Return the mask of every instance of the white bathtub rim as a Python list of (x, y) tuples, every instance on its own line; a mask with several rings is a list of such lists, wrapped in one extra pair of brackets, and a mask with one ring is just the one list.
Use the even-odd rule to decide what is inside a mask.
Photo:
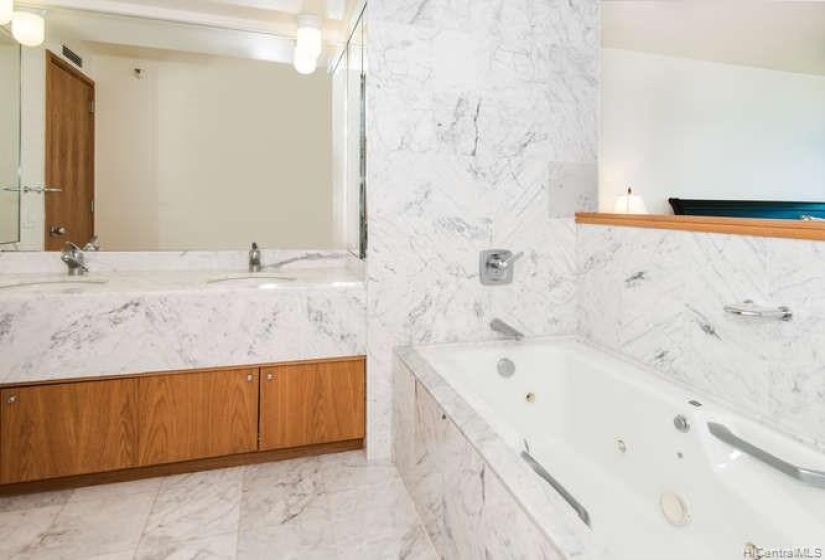
[[(511, 495), (517, 501), (540, 532), (567, 558), (584, 559), (605, 557), (606, 551), (563, 498), (539, 478), (529, 466), (484, 418), (411, 346), (396, 349), (396, 356), (434, 399)], [(554, 340), (569, 339), (573, 337), (554, 337)], [(455, 344), (466, 348), (468, 344)]]
[(614, 349), (603, 346), (590, 339), (575, 335), (553, 335), (527, 338), (517, 341), (511, 339), (488, 341), (425, 344), (408, 347), (413, 350), (417, 348), (447, 348), (466, 349), (481, 348), (493, 344), (504, 348), (509, 347), (518, 348), (527, 345), (556, 344), (567, 342), (585, 346), (618, 361), (631, 368), (637, 369), (641, 374), (678, 389), (718, 412), (725, 411), (772, 432), (786, 437), (817, 453), (825, 454), (825, 442), (803, 437), (796, 433), (787, 430), (783, 424), (777, 424), (775, 417), (766, 412), (764, 415), (754, 414), (753, 410), (745, 408), (735, 402), (719, 396), (710, 396), (681, 379), (670, 376), (639, 360), (628, 356)]

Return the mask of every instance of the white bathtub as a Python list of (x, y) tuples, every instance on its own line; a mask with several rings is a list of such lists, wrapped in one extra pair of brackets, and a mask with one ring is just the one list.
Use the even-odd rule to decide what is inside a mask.
[[(765, 550), (806, 547), (814, 559), (818, 548), (825, 550), (825, 489), (805, 484), (718, 439), (708, 431), (710, 422), (726, 426), (732, 433), (792, 464), (825, 471), (824, 455), (670, 383), (634, 365), (571, 339), (551, 339), (534, 342), (416, 348), (416, 352), (520, 454), (525, 450), (587, 511), (593, 537), (616, 559), (741, 559), (748, 544)], [(508, 379), (499, 374), (497, 365), (503, 357), (515, 363), (515, 373)], [(680, 414), (690, 423), (688, 432), (678, 431), (673, 421)], [(662, 498), (670, 506), (670, 521), (663, 511)]]

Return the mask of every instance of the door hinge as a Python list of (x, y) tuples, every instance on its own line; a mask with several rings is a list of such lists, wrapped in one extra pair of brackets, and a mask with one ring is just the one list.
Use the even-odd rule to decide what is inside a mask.
[(90, 203), (91, 214), (95, 212), (95, 202), (93, 199)]
[(95, 112), (95, 101), (93, 100), (89, 102), (89, 112), (92, 114), (96, 113)]

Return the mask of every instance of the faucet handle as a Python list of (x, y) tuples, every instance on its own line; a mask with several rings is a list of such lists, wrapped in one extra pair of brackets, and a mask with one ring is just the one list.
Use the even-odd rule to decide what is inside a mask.
[(483, 285), (499, 285), (512, 283), (513, 277), (513, 263), (524, 256), (524, 252), (520, 252), (515, 254), (508, 250), (496, 249), (481, 251), (479, 262), (479, 272), (480, 280)]
[(491, 266), (493, 266), (501, 270), (505, 269), (509, 267), (518, 260), (522, 258), (526, 254), (522, 251), (515, 254), (510, 254), (509, 258), (508, 256), (502, 255), (503, 258), (499, 260), (491, 262)]

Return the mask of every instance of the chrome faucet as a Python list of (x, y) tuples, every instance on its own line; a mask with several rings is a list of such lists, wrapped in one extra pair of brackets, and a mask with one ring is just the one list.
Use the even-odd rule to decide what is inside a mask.
[(78, 246), (71, 242), (67, 242), (64, 247), (61, 254), (61, 260), (68, 266), (68, 274), (71, 276), (84, 275), (88, 272), (88, 268), (85, 263), (85, 254)]
[(494, 318), (490, 324), (490, 328), (495, 331), (515, 340), (519, 341), (524, 338), (524, 334), (499, 318)]
[(249, 267), (249, 272), (254, 273), (260, 272), (263, 268), (261, 251), (258, 246), (256, 242), (253, 242), (250, 249), (249, 254), (249, 259), (248, 263)]

